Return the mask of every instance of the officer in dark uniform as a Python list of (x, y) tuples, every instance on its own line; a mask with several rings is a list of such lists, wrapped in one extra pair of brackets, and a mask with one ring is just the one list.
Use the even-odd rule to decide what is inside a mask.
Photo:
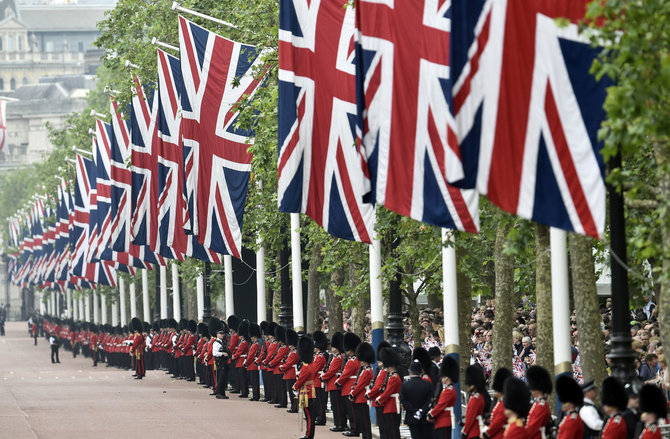
[(211, 317), (209, 324), (209, 330), (210, 334), (216, 334), (216, 339), (213, 344), (212, 349), (212, 354), (214, 358), (216, 370), (216, 399), (227, 399), (226, 390), (228, 376), (230, 353), (226, 339), (226, 329), (220, 320), (215, 317)]
[(433, 396), (433, 385), (420, 377), (424, 370), (419, 360), (414, 360), (409, 367), (410, 378), (402, 383), (400, 394), (400, 401), (405, 410), (405, 424), (409, 427), (412, 439), (431, 439), (433, 436), (433, 425), (426, 418)]

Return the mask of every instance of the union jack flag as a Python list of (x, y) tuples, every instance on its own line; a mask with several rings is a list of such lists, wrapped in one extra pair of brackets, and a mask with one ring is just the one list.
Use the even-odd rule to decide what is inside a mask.
[(187, 176), (187, 185), (191, 202), (189, 208), (192, 232), (204, 246), (220, 254), (229, 254), (241, 259), (242, 223), (252, 157), (247, 147), (252, 143), (254, 132), (237, 128), (238, 114), (237, 104), (247, 97), (253, 95), (260, 83), (253, 75), (260, 68), (261, 58), (255, 47), (234, 42), (211, 32), (179, 16), (180, 57), (183, 82), (181, 97), (183, 114), (182, 127), (186, 160), (184, 164)]
[(66, 281), (68, 278), (67, 274), (68, 270), (68, 262), (71, 256), (69, 242), (69, 214), (72, 204), (71, 195), (66, 182), (63, 178), (58, 189), (58, 199), (56, 217), (56, 233), (55, 250), (56, 256), (55, 281)]
[(111, 171), (111, 138), (113, 134), (111, 125), (97, 119), (96, 122), (96, 141), (94, 145), (96, 147), (93, 151), (96, 171), (96, 214), (98, 234), (98, 239), (96, 245), (95, 255), (96, 259), (113, 260), (113, 255), (112, 251), (109, 247), (111, 235), (111, 183), (110, 179)]
[(374, 218), (374, 205), (362, 202), (369, 184), (363, 155), (356, 137), (356, 74), (354, 37), (355, 33), (354, 10), (343, 1), (311, 2), (304, 0), (280, 0), (279, 60), (279, 112), (278, 201), (280, 210), (286, 212), (303, 212), (334, 236), (370, 243)]
[(220, 263), (220, 258), (216, 253), (205, 248), (194, 235), (184, 233), (186, 203), (184, 189), (184, 170), (181, 129), (181, 110), (179, 93), (183, 87), (180, 60), (158, 49), (158, 73), (157, 90), (158, 108), (156, 125), (158, 134), (154, 137), (154, 147), (157, 151), (158, 227), (161, 244), (172, 248), (177, 252), (203, 260)]
[(356, 5), (358, 36), (358, 95), (361, 134), (369, 169), (371, 184), (371, 198), (395, 212), (439, 227), (478, 232), (478, 194), (474, 191), (463, 191), (448, 184), (447, 180), (458, 180), (464, 175), (458, 151), (448, 141), (448, 133), (453, 124), (449, 111), (449, 70), (450, 0), (427, 0), (419, 2), (384, 0), (357, 0)]
[[(458, 185), (477, 189), (502, 209), (527, 219), (599, 238), (603, 233), (605, 221), (605, 198), (604, 167), (596, 132), (605, 116), (603, 106), (608, 80), (597, 81), (588, 71), (597, 52), (579, 36), (577, 22), (584, 17), (588, 0), (561, 2), (548, 0), (529, 2), (521, 0), (452, 0), (452, 17), (451, 61), (453, 82), (452, 112), (455, 116), (455, 143), (459, 144), (466, 178)], [(564, 28), (554, 21), (560, 17), (568, 18), (571, 23)]]

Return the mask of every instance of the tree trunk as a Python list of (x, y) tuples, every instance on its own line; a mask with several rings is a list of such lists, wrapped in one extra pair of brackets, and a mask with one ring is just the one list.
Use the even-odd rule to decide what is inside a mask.
[(406, 293), (402, 296), (407, 299), (409, 315), (411, 321), (414, 347), (422, 347), (422, 341), (421, 334), (422, 328), (419, 321), (419, 313), (417, 301), (417, 296), (412, 285), (406, 285)]
[[(457, 276), (458, 311), (459, 329), (459, 339), (460, 371), (461, 383), (464, 378), (465, 370), (470, 365), (471, 349), (472, 294), (471, 278), (463, 271), (458, 269)], [(456, 255), (457, 261), (464, 257), (467, 251), (466, 247), (456, 246)], [(460, 388), (464, 389), (464, 384), (462, 383)], [(509, 345), (511, 345), (511, 334), (510, 341)]]
[(320, 330), (319, 319), (319, 303), (320, 281), (320, 274), (318, 270), (322, 260), (321, 249), (321, 245), (318, 241), (313, 244), (310, 261), (308, 276), (307, 318), (306, 321), (306, 329), (307, 333), (312, 333), (316, 330)]
[[(343, 330), (343, 318), (340, 298), (335, 294), (333, 289), (329, 289), (326, 293), (327, 301), (327, 306), (329, 317), (329, 323), (328, 327), (330, 336), (335, 332)], [(339, 269), (331, 272), (331, 283), (332, 287), (341, 286), (344, 284), (344, 269)]]
[(604, 358), (603, 345), (600, 324), (600, 317), (595, 274), (595, 267), (591, 239), (585, 236), (569, 232), (568, 237), (570, 254), (572, 282), (577, 321), (580, 359), (584, 378), (585, 381), (592, 380), (597, 383), (601, 383), (607, 376)]
[(504, 253), (506, 238), (510, 228), (506, 221), (501, 220), (496, 230), (495, 253), (495, 323), (493, 327), (493, 372), (502, 367), (512, 370), (512, 336), (514, 316), (514, 290), (513, 286), (514, 276), (513, 257)]
[[(273, 321), (279, 323), (280, 321), (279, 316), (281, 309), (281, 289), (278, 285), (273, 291), (272, 310)], [(282, 276), (280, 272), (282, 268), (280, 253), (282, 252), (277, 251), (276, 256), (276, 261), (275, 265), (277, 267), (275, 276), (279, 277)]]
[(536, 281), (537, 325), (537, 345), (535, 346), (537, 355), (537, 364), (545, 368), (553, 374), (554, 367), (553, 348), (553, 330), (552, 307), (551, 284), (551, 261), (549, 227), (539, 224), (535, 224)]
[[(352, 311), (351, 318), (352, 326), (351, 331), (363, 337), (362, 338), (365, 342), (365, 293), (361, 289), (357, 295), (357, 304), (355, 308), (350, 311)], [(361, 282), (360, 278), (356, 270), (355, 264), (351, 263), (349, 265), (349, 283), (351, 291), (357, 291)]]

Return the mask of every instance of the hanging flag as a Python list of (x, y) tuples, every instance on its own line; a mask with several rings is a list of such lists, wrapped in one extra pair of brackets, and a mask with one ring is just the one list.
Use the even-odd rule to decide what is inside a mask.
[(111, 235), (111, 183), (110, 179), (111, 171), (111, 138), (113, 134), (111, 125), (96, 118), (96, 141), (94, 145), (93, 155), (96, 172), (95, 177), (96, 181), (97, 207), (96, 205), (97, 216), (98, 239), (96, 245), (95, 258), (105, 260), (113, 260), (113, 256), (112, 249), (109, 247)]
[(183, 87), (182, 81), (180, 60), (158, 49), (158, 73), (157, 90), (158, 108), (156, 125), (157, 129), (153, 147), (157, 149), (158, 158), (157, 169), (158, 203), (158, 228), (161, 245), (170, 247), (176, 252), (202, 260), (220, 263), (220, 258), (216, 253), (207, 249), (191, 234), (186, 234), (184, 230), (186, 203), (184, 189), (184, 168), (182, 143), (180, 91)]
[(89, 225), (90, 219), (88, 206), (90, 194), (90, 186), (88, 174), (91, 173), (93, 165), (92, 161), (78, 154), (76, 157), (75, 170), (74, 199), (73, 209), (70, 216), (70, 246), (72, 254), (70, 262), (69, 273), (73, 276), (83, 277), (85, 274), (89, 241)]
[[(597, 139), (597, 132), (605, 115), (603, 107), (608, 79), (597, 80), (588, 72), (598, 51), (579, 35), (578, 22), (585, 16), (588, 0), (566, 2), (509, 0), (452, 0), (452, 17), (451, 59), (453, 82), (452, 112), (455, 116), (455, 143), (459, 145), (466, 178), (458, 185), (477, 189), (502, 209), (519, 216), (552, 226), (598, 238), (603, 235), (605, 220), (605, 201), (604, 164), (600, 152), (602, 145)], [(563, 27), (555, 21), (562, 16), (571, 23)]]
[(350, 6), (343, 8), (344, 2), (314, 2), (310, 4), (299, 0), (280, 0), (279, 60), (279, 113), (278, 196), (279, 210), (286, 212), (303, 212), (334, 236), (370, 243), (374, 218), (374, 205), (363, 201), (369, 182), (365, 173), (367, 169), (356, 136), (356, 74), (354, 37), (355, 33), (354, 9)]
[(260, 83), (254, 76), (261, 63), (259, 53), (255, 47), (234, 42), (209, 31), (179, 16), (180, 51), (183, 88), (181, 95), (183, 116), (182, 126), (188, 193), (192, 202), (190, 211), (192, 232), (204, 246), (218, 253), (241, 257), (242, 237), (242, 223), (252, 159), (247, 147), (253, 142), (253, 131), (243, 130), (236, 126), (238, 119), (238, 104), (246, 97), (253, 95)]
[(463, 171), (457, 149), (448, 143), (448, 131), (452, 123), (449, 113), (449, 42), (450, 34), (449, 1), (389, 2), (358, 0), (356, 6), (358, 84), (359, 126), (369, 169), (372, 200), (399, 214), (441, 227), (476, 232), (478, 228), (478, 194), (474, 191), (462, 191), (448, 184), (447, 180), (462, 178)]

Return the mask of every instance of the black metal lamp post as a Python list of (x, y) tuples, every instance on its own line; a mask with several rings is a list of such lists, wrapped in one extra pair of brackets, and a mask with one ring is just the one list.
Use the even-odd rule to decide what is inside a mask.
[[(388, 325), (386, 326), (387, 340), (398, 352), (401, 358), (401, 365), (408, 369), (411, 359), (411, 351), (404, 338), (404, 330), (402, 310), (402, 290), (401, 292), (402, 276), (397, 271), (389, 283), (389, 310)], [(400, 239), (396, 237), (391, 245), (392, 249), (391, 253), (393, 254), (400, 243)]]
[(160, 287), (160, 268), (157, 263), (154, 268), (155, 274), (155, 311), (154, 309), (155, 320), (160, 320), (161, 318), (160, 310), (161, 306)]
[[(293, 328), (292, 290), (292, 288), (289, 273), (290, 269), (289, 264), (289, 253), (288, 240), (285, 237), (282, 250), (280, 250), (280, 275), (281, 303), (279, 317), (279, 324), (287, 328)], [(282, 233), (286, 232), (285, 227)]]
[(203, 316), (203, 322), (208, 324), (211, 317), (211, 286), (210, 282), (211, 270), (211, 263), (207, 261), (204, 264), (204, 269), (203, 280), (204, 285)]

